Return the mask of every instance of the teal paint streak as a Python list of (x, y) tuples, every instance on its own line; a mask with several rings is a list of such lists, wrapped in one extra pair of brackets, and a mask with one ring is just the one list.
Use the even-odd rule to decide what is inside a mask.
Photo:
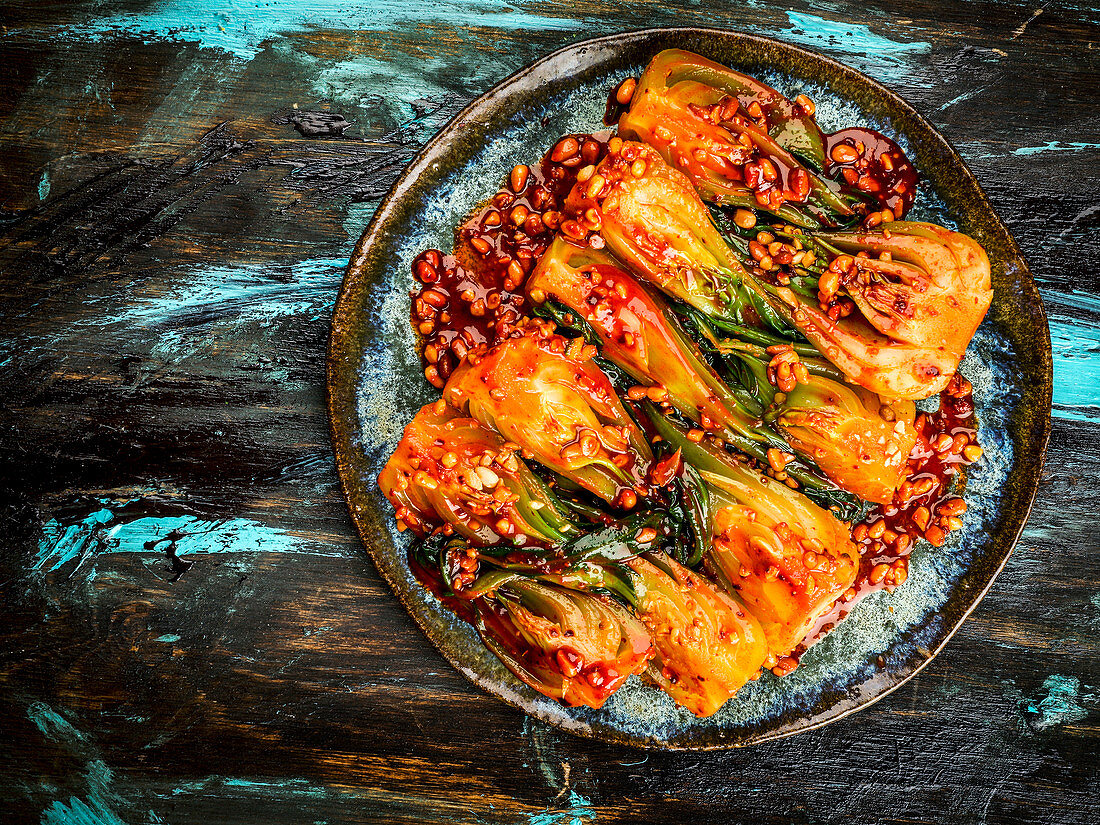
[[(420, 60), (416, 72), (412, 72), (402, 63), (369, 55), (353, 55), (346, 59), (319, 68), (310, 90), (316, 98), (331, 100), (338, 105), (354, 107), (362, 105), (363, 90), (379, 88), (387, 90), (381, 108), (388, 113), (388, 126), (395, 127), (407, 118), (409, 103), (416, 99), (440, 100), (451, 91), (453, 85), (473, 93), (489, 87), (501, 76), (502, 66), (494, 61), (483, 61), (455, 65), (442, 58)], [(503, 68), (503, 74), (509, 74), (512, 67)]]
[(329, 789), (323, 786), (319, 786), (301, 778), (269, 779), (252, 779), (218, 776), (210, 776), (201, 780), (182, 784), (172, 789), (171, 793), (172, 797), (195, 794), (205, 796), (214, 791), (224, 794), (228, 792), (235, 796), (252, 796), (265, 798), (304, 799), (324, 799), (331, 796), (335, 797), (344, 796), (345, 792), (339, 789)]
[(244, 790), (251, 793), (266, 795), (276, 791), (280, 792), (293, 791), (295, 796), (319, 799), (325, 797), (327, 793), (325, 788), (315, 786), (304, 779), (282, 779), (266, 781), (238, 778), (227, 778), (222, 781), (225, 786)]
[(105, 553), (146, 553), (163, 554), (167, 541), (162, 541), (150, 550), (145, 544), (163, 539), (175, 530), (184, 534), (176, 542), (176, 555), (227, 553), (304, 553), (322, 556), (340, 556), (344, 554), (270, 526), (247, 518), (236, 518), (219, 521), (200, 520), (192, 516), (166, 517), (143, 517), (127, 520), (107, 509), (101, 509), (75, 523), (64, 525), (52, 518), (44, 525), (34, 569), (52, 572), (76, 559), (78, 567), (88, 560)]
[(1093, 626), (1100, 629), (1100, 592), (1094, 594), (1090, 597), (1089, 602), (1095, 612), (1095, 614), (1090, 621)]
[(1089, 604), (1092, 608), (1092, 615), (1089, 619), (1089, 624), (1100, 630), (1100, 593), (1093, 593), (1089, 598)]
[(68, 803), (56, 801), (42, 813), (40, 821), (42, 825), (127, 825), (116, 814), (103, 806), (97, 800), (91, 800), (90, 804), (71, 796)]
[(1096, 143), (1081, 143), (1077, 142), (1067, 143), (1063, 143), (1059, 141), (1051, 141), (1041, 146), (1029, 147), (1023, 147), (1013, 150), (1013, 155), (1024, 156), (1028, 156), (1048, 152), (1075, 152), (1100, 149), (1100, 144)]
[(1100, 315), (1100, 297), (1088, 294), (1075, 292), (1065, 293), (1041, 288), (1040, 292), (1044, 303), (1086, 310)]
[(74, 758), (84, 763), (84, 781), (87, 793), (84, 797), (71, 796), (66, 800), (55, 800), (43, 810), (40, 819), (41, 825), (127, 825), (112, 809), (116, 798), (111, 789), (113, 774), (109, 766), (100, 758), (92, 742), (56, 711), (43, 702), (35, 702), (27, 708), (27, 717), (36, 726), (46, 740), (60, 746)]
[(54, 570), (73, 558), (84, 558), (101, 540), (103, 526), (115, 517), (111, 510), (104, 508), (92, 513), (77, 523), (64, 526), (52, 519), (44, 524), (42, 537), (39, 542), (39, 548), (35, 569), (43, 569), (52, 559), (55, 563), (49, 569)]
[[(18, 361), (21, 356), (44, 349), (53, 352), (84, 348), (90, 335), (96, 336), (103, 347), (117, 346), (127, 352), (137, 352), (144, 359), (154, 355), (156, 361), (173, 364), (190, 357), (209, 357), (220, 354), (239, 366), (241, 354), (222, 343), (248, 340), (255, 354), (269, 354), (273, 340), (288, 325), (327, 324), (347, 265), (347, 255), (278, 263), (236, 266), (208, 265), (183, 273), (168, 288), (131, 286), (118, 295), (100, 299), (103, 308), (52, 335), (0, 341), (0, 368)], [(279, 369), (268, 369), (273, 380), (280, 380)]]
[(38, 197), (40, 201), (45, 201), (49, 194), (51, 187), (50, 179), (48, 171), (44, 171), (41, 176), (37, 188)]
[(1093, 423), (1100, 419), (1100, 298), (1082, 293), (1042, 289), (1041, 294), (1049, 314), (1054, 372), (1053, 415), (1061, 419)]
[(433, 22), (447, 29), (496, 28), (514, 31), (577, 30), (585, 25), (583, 20), (546, 16), (534, 12), (502, 11), (502, 4), (485, 0), (446, 0), (422, 6), (396, 0), (372, 0), (366, 3), (343, 0), (274, 0), (247, 2), (240, 0), (162, 0), (146, 10), (104, 16), (92, 22), (68, 27), (61, 33), (66, 37), (96, 40), (115, 34), (125, 34), (149, 41), (164, 40), (198, 43), (201, 47), (224, 51), (249, 61), (263, 49), (264, 44), (281, 36), (299, 34), (315, 30), (391, 31), (408, 26), (422, 27)]
[(1053, 402), (1056, 408), (1055, 414), (1061, 417), (1090, 421), (1100, 419), (1100, 325), (1080, 320), (1070, 322), (1051, 317), (1050, 324), (1054, 372)]
[(1052, 417), (1059, 419), (1085, 423), (1096, 424), (1100, 417), (1096, 412), (1088, 409), (1082, 409), (1071, 407), (1062, 407), (1055, 404), (1052, 409)]
[(1075, 677), (1056, 674), (1046, 678), (1041, 689), (1046, 694), (1037, 700), (1025, 700), (1020, 703), (1020, 710), (1029, 728), (1038, 732), (1060, 725), (1083, 721), (1089, 716), (1089, 711), (1083, 704), (1097, 701), (1094, 695), (1081, 693), (1081, 681)]
[[(165, 292), (143, 292), (137, 290), (124, 296), (122, 307), (107, 310), (82, 322), (96, 328), (96, 334), (118, 334), (127, 347), (134, 341), (134, 328), (145, 331), (151, 356), (171, 365), (192, 357), (207, 358), (218, 351), (221, 341), (251, 340), (254, 351), (268, 353), (272, 336), (279, 334), (280, 324), (328, 323), (347, 263), (347, 257), (310, 259), (284, 264), (233, 266), (207, 265), (187, 274)], [(272, 379), (279, 379), (281, 370), (271, 369)]]
[(28, 707), (27, 714), (29, 720), (35, 725), (45, 738), (51, 741), (64, 744), (75, 745), (83, 742), (85, 738), (72, 724), (44, 702), (35, 702)]
[(176, 634), (165, 634), (154, 639), (154, 641), (166, 643), (175, 643), (180, 641), (181, 637)]
[(874, 32), (867, 26), (830, 20), (812, 15), (796, 12), (786, 12), (792, 28), (778, 32), (781, 38), (814, 48), (841, 52), (847, 55), (863, 58), (861, 68), (880, 80), (902, 82), (912, 77), (916, 68), (914, 59), (931, 52), (931, 44), (921, 41), (906, 42), (893, 40)]
[(347, 263), (347, 257), (311, 259), (290, 264), (284, 273), (271, 265), (234, 267), (210, 266), (197, 269), (177, 288), (162, 296), (150, 297), (124, 313), (122, 319), (128, 324), (151, 328), (166, 324), (183, 325), (209, 320), (227, 319), (236, 324), (255, 322), (270, 324), (275, 318), (291, 316), (298, 318), (328, 318)]
[(568, 808), (560, 810), (548, 810), (534, 814), (529, 819), (530, 825), (589, 825), (596, 822), (596, 812), (589, 800), (572, 789), (569, 793)]
[(943, 111), (961, 102), (968, 100), (985, 89), (985, 87), (982, 87), (964, 92), (939, 107), (939, 111)]

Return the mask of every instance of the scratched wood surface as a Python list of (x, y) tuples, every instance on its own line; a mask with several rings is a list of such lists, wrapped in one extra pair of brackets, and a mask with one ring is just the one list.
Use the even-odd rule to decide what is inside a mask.
[[(941, 3), (936, 0), (807, 3), (581, 2), (341, 2), (337, 0), (111, 0), (0, 3), (0, 601), (0, 821), (110, 825), (145, 823), (759, 823), (1094, 823), (1100, 820), (1100, 542), (1094, 522), (1100, 506), (1100, 280), (1094, 254), (1100, 223), (1100, 15), (1089, 1)], [(778, 37), (831, 54), (892, 86), (938, 126), (968, 161), (1031, 261), (1049, 310), (1056, 362), (1055, 417), (1047, 471), (1028, 529), (993, 590), (944, 652), (919, 676), (872, 708), (813, 733), (739, 752), (697, 755), (636, 752), (573, 738), (530, 720), (470, 686), (428, 644), (381, 581), (354, 538), (330, 455), (323, 399), (323, 359), (331, 309), (350, 247), (406, 161), (463, 104), (523, 64), (592, 34), (668, 24), (721, 26)]]

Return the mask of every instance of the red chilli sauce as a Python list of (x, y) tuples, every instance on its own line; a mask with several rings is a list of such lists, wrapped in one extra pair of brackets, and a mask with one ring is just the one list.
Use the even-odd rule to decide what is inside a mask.
[(876, 131), (859, 126), (838, 131), (826, 136), (826, 174), (830, 177), (842, 179), (851, 193), (874, 199), (881, 208), (889, 209), (898, 219), (911, 208), (916, 198), (919, 180), (917, 170), (897, 144)]
[(516, 166), (500, 190), (456, 230), (454, 255), (431, 249), (420, 254), (413, 263), (413, 275), (424, 285), (412, 295), (413, 324), (424, 338), (425, 377), (437, 388), (442, 388), (448, 376), (468, 352), (523, 334), (516, 326), (524, 316), (528, 303), (523, 291), (524, 282), (553, 239), (560, 224), (565, 197), (576, 182), (576, 172), (580, 167), (598, 162), (605, 153), (608, 134), (590, 135), (579, 134), (562, 137), (537, 167)]
[(883, 589), (891, 591), (908, 578), (908, 557), (917, 538), (925, 538), (935, 547), (943, 546), (950, 531), (962, 528), (961, 516), (967, 510), (962, 494), (965, 483), (965, 467), (982, 457), (978, 443), (971, 383), (957, 373), (941, 394), (939, 410), (929, 413), (919, 412), (914, 422), (918, 435), (908, 461), (908, 472), (890, 504), (876, 506), (852, 528), (852, 538), (859, 548), (862, 559), (855, 583), (818, 622), (807, 638), (805, 648), (819, 640), (850, 612), (855, 603), (868, 594)]

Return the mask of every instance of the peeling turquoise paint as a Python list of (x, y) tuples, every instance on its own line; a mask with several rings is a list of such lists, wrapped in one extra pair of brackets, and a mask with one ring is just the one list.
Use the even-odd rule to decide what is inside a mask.
[(902, 82), (912, 79), (918, 68), (914, 59), (931, 51), (931, 44), (921, 41), (906, 42), (894, 40), (874, 32), (866, 25), (834, 21), (808, 14), (790, 11), (786, 13), (792, 28), (778, 32), (780, 38), (820, 50), (840, 51), (848, 55), (863, 58), (861, 68), (879, 80)]
[(100, 86), (98, 82), (93, 79), (89, 79), (85, 85), (84, 92), (89, 98), (94, 97), (97, 103), (104, 104), (108, 106), (113, 111), (115, 107), (111, 95), (113, 92), (113, 84), (109, 84), (106, 89)]
[[(76, 559), (78, 567), (87, 560), (106, 553), (163, 553), (167, 535), (176, 531), (182, 534), (175, 542), (176, 554), (260, 552), (271, 553), (304, 553), (323, 556), (341, 556), (345, 554), (325, 545), (308, 541), (274, 527), (246, 518), (234, 518), (221, 521), (200, 520), (192, 516), (164, 517), (141, 517), (129, 520), (105, 508), (92, 513), (77, 522), (64, 525), (53, 518), (45, 523), (33, 569), (51, 572)], [(156, 546), (146, 546), (152, 542), (157, 542)]]
[(347, 206), (342, 223), (342, 227), (349, 238), (358, 239), (368, 225), (378, 208), (378, 201), (365, 201), (358, 203), (352, 203)]
[(403, 24), (428, 25), (435, 23), (446, 29), (495, 28), (524, 31), (554, 30), (567, 31), (583, 28), (585, 21), (539, 14), (533, 11), (502, 10), (502, 4), (485, 0), (445, 0), (421, 6), (395, 0), (374, 0), (364, 3), (341, 0), (264, 0), (162, 0), (145, 11), (106, 15), (92, 22), (66, 27), (64, 36), (96, 41), (112, 34), (126, 34), (147, 40), (171, 40), (197, 43), (202, 47), (225, 51), (243, 60), (251, 60), (274, 38), (321, 29), (342, 30), (391, 31)]
[(1081, 681), (1075, 677), (1055, 674), (1046, 678), (1041, 689), (1046, 694), (1039, 699), (1022, 701), (1019, 706), (1021, 714), (1031, 730), (1042, 731), (1060, 725), (1083, 721), (1090, 713), (1082, 704), (1096, 702), (1095, 695), (1081, 693)]
[(175, 643), (180, 641), (181, 637), (176, 634), (165, 634), (154, 639), (154, 641), (166, 643)]
[(51, 186), (49, 173), (48, 170), (42, 173), (37, 188), (38, 197), (40, 201), (45, 201), (50, 192)]
[(1013, 152), (1014, 155), (1023, 156), (1028, 156), (1046, 152), (1075, 152), (1100, 149), (1100, 143), (1088, 143), (1051, 141), (1041, 146), (1016, 148)]
[(596, 812), (589, 800), (572, 789), (568, 796), (568, 806), (560, 810), (547, 810), (535, 814), (529, 817), (529, 825), (589, 825), (596, 822)]

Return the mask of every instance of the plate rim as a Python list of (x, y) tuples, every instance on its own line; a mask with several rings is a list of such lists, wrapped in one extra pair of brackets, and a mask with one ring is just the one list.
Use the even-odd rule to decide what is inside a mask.
[[(374, 566), (407, 613), (441, 655), (469, 681), (483, 691), (526, 714), (578, 736), (646, 749), (689, 751), (729, 750), (781, 739), (828, 725), (873, 705), (915, 677), (939, 654), (985, 597), (1012, 555), (1031, 513), (1038, 490), (1051, 431), (1053, 376), (1052, 349), (1047, 316), (1033, 275), (1022, 252), (969, 167), (948, 140), (902, 96), (871, 77), (820, 52), (774, 38), (726, 29), (691, 26), (640, 28), (574, 42), (533, 61), (497, 83), (466, 105), (426, 142), (405, 167), (381, 201), (352, 252), (334, 305), (326, 358), (326, 403), (332, 444), (343, 496), (357, 533)], [(430, 169), (430, 159), (482, 110), (515, 85), (552, 62), (593, 47), (620, 46), (671, 36), (716, 37), (743, 46), (761, 46), (813, 60), (854, 81), (869, 85), (875, 96), (884, 97), (929, 131), (963, 174), (964, 181), (987, 207), (995, 229), (1000, 229), (1012, 258), (1022, 266), (1025, 296), (1033, 306), (1031, 316), (1041, 328), (1041, 413), (1036, 440), (1037, 458), (1029, 474), (1026, 467), (1017, 526), (979, 592), (971, 596), (968, 606), (927, 655), (871, 697), (821, 712), (818, 716), (743, 739), (728, 741), (678, 741), (595, 728), (583, 721), (574, 726), (525, 705), (520, 695), (483, 680), (449, 651), (424, 618), (405, 599), (403, 583), (390, 576), (371, 540), (376, 526), (355, 502), (354, 424), (345, 419), (349, 405), (354, 410), (359, 361), (349, 358), (349, 336), (340, 334), (350, 314), (359, 311), (368, 283), (362, 279), (371, 248), (379, 241), (393, 207), (421, 174)], [(1014, 457), (1012, 470), (1019, 468)], [(830, 88), (833, 83), (818, 81)]]

